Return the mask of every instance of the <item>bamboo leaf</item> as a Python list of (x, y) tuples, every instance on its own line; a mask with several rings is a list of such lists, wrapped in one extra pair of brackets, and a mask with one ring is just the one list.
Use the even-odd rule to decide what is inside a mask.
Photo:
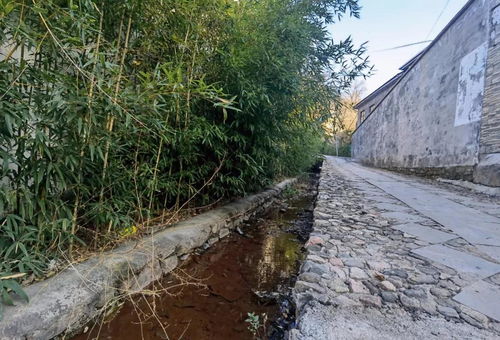
[(4, 282), (3, 281), (3, 285), (8, 288), (12, 290), (14, 292), (26, 302), (29, 303), (29, 298), (22, 288), (16, 281), (12, 280), (9, 280)]

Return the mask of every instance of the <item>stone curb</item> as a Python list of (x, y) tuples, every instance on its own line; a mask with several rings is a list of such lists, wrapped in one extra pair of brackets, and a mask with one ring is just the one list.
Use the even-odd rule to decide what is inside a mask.
[(451, 180), (439, 178), (436, 181), (448, 184), (471, 190), (478, 193), (485, 194), (491, 196), (499, 196), (500, 198), (500, 188), (496, 187), (491, 187), (466, 181), (458, 180)]
[(88, 322), (102, 314), (111, 303), (116, 302), (124, 295), (140, 291), (154, 281), (173, 270), (179, 264), (179, 258), (204, 245), (210, 245), (229, 234), (232, 229), (270, 206), (274, 198), (297, 179), (287, 179), (271, 188), (257, 194), (246, 197), (176, 224), (167, 229), (137, 241), (129, 241), (112, 250), (70, 267), (53, 277), (26, 287), (25, 291), (30, 298), (30, 303), (26, 304), (17, 299), (15, 307), (5, 306), (4, 317), (0, 322), (0, 340), (30, 339), (51, 339), (63, 333), (74, 333), (83, 328)]

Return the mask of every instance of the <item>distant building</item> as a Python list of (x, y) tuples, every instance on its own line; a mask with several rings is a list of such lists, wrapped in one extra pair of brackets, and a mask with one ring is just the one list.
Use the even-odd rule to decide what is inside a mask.
[(396, 75), (381, 86), (373, 92), (363, 99), (354, 107), (358, 112), (358, 118), (356, 128), (374, 111), (377, 106), (393, 88), (398, 82), (403, 75), (407, 72), (410, 67), (417, 59), (422, 53), (422, 51), (399, 69), (401, 72)]
[(470, 0), (428, 47), (401, 68), (401, 72), (365, 98), (356, 107), (358, 114), (357, 127), (353, 135), (352, 148), (353, 157), (363, 163), (379, 167), (455, 179), (464, 179), (491, 186), (500, 186), (500, 0)]

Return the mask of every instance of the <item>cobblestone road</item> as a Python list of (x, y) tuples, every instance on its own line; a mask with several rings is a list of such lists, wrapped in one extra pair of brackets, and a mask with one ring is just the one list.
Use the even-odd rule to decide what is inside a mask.
[(290, 339), (500, 339), (500, 209), (499, 200), (437, 182), (365, 167), (341, 158), (328, 157), (324, 162), (319, 187), (318, 201), (314, 213), (314, 229), (306, 246), (308, 254), (294, 289), (294, 295), (297, 305), (297, 329), (290, 331)]

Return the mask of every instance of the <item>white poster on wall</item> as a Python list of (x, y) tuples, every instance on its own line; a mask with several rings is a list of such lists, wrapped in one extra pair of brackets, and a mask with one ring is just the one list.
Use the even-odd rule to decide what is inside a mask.
[(481, 120), (484, 90), (485, 73), (487, 58), (487, 53), (488, 47), (486, 42), (477, 48), (472, 52), (462, 58), (460, 66), (459, 80), (455, 120), (455, 126), (465, 125), (477, 121)]

